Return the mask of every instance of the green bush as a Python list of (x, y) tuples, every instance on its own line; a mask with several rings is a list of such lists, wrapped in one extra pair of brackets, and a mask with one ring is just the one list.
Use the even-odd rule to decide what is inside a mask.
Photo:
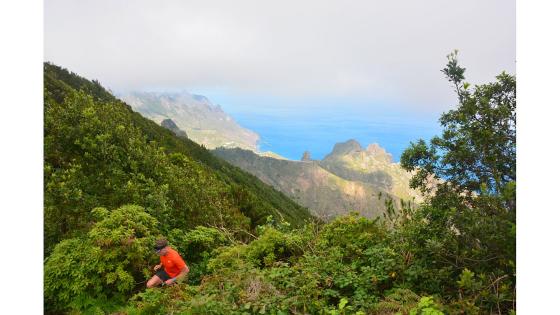
[(106, 215), (101, 221), (94, 223), (89, 233), (84, 237), (65, 240), (58, 244), (45, 262), (44, 274), (45, 308), (47, 312), (55, 312), (72, 309), (82, 311), (96, 307), (109, 308), (111, 304), (123, 303), (130, 295), (137, 286), (146, 287), (144, 282), (151, 272), (149, 263), (154, 261), (154, 256), (152, 248), (154, 240), (158, 234), (157, 221), (138, 206), (128, 205), (110, 212), (102, 208), (98, 208), (92, 211), (94, 216)]
[(427, 297), (422, 297), (418, 303), (418, 305), (410, 311), (410, 315), (444, 315), (444, 314), (433, 300), (434, 299), (431, 296)]
[(179, 252), (189, 267), (190, 271), (188, 277), (189, 284), (199, 284), (203, 276), (209, 272), (208, 267), (208, 263), (210, 259), (216, 256), (220, 247), (232, 244), (232, 240), (227, 237), (223, 232), (215, 228), (211, 228), (202, 226), (198, 226), (192, 230), (186, 231), (177, 229), (173, 229), (168, 236), (169, 241)]

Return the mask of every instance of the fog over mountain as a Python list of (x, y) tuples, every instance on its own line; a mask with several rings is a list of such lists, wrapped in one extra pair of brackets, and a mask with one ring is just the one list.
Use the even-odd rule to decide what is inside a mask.
[[(459, 49), (462, 66), (467, 66), (469, 79), (473, 82), (488, 82), (501, 70), (515, 73), (515, 2), (510, 0), (432, 1), (292, 1), (171, 1), (160, 2), (141, 0), (131, 2), (102, 0), (88, 1), (50, 0), (45, 2), (45, 59), (51, 61), (98, 80), (115, 91), (157, 88), (186, 88), (190, 91), (217, 89), (231, 95), (261, 95), (268, 97), (307, 98), (311, 104), (318, 97), (334, 98), (351, 96), (372, 102), (390, 103), (399, 108), (438, 111), (452, 106), (455, 98), (439, 71), (445, 63), (445, 57), (452, 49)], [(254, 107), (271, 106), (262, 99)], [(208, 92), (199, 92), (212, 97)]]

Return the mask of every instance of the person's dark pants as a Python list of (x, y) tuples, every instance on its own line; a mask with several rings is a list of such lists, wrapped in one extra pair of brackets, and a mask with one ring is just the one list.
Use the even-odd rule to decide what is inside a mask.
[(166, 273), (162, 265), (156, 272), (156, 276), (163, 282), (167, 281), (168, 280), (172, 278)]

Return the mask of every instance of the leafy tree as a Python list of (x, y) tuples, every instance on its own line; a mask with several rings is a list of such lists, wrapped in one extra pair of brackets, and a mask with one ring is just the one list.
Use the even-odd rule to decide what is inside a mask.
[(428, 179), (433, 176), (444, 181), (440, 186), (448, 186), (456, 192), (468, 194), (472, 193), (498, 195), (505, 192), (516, 178), (516, 78), (505, 73), (497, 75), (497, 82), (475, 86), (474, 90), (465, 80), (464, 75), (465, 69), (459, 66), (456, 51), (448, 56), (448, 64), (442, 71), (454, 86), (459, 100), (459, 107), (442, 115), (440, 121), (444, 129), (442, 136), (434, 137), (428, 145), (424, 140), (419, 140), (404, 152), (401, 158), (401, 166), (410, 171), (417, 171), (412, 182), (412, 187), (427, 190), (429, 186)]
[[(403, 243), (403, 250), (417, 258), (411, 264), (419, 270), (429, 270), (447, 275), (447, 279), (458, 279), (466, 268), (478, 274), (485, 286), (492, 286), (498, 279), (504, 292), (484, 293), (472, 293), (470, 303), (477, 303), (486, 307), (510, 308), (514, 301), (515, 271), (515, 230), (516, 96), (516, 77), (503, 73), (497, 76), (495, 82), (472, 87), (464, 81), (465, 69), (459, 66), (456, 51), (448, 56), (448, 64), (442, 71), (455, 88), (459, 103), (457, 108), (442, 115), (440, 121), (443, 128), (442, 136), (434, 137), (429, 144), (422, 140), (412, 144), (402, 155), (401, 164), (404, 168), (415, 172), (410, 186), (421, 189), (430, 197), (429, 202), (415, 213), (415, 219), (407, 224), (408, 229), (400, 229), (401, 238), (408, 240)], [(435, 289), (425, 285), (433, 282), (418, 278), (417, 289)], [(456, 284), (442, 278), (442, 282), (432, 284), (455, 289)]]

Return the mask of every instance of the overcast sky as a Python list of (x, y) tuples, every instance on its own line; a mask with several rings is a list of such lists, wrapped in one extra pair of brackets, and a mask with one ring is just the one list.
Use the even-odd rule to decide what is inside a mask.
[(271, 98), (300, 99), (352, 98), (367, 102), (384, 102), (407, 108), (438, 111), (449, 107), (454, 99), (451, 89), (440, 71), (446, 63), (446, 54), (458, 48), (460, 61), (467, 69), (467, 81), (474, 83), (488, 82), (502, 70), (515, 74), (515, 2), (511, 0), (479, 0), (457, 1), (448, 0), (334, 1), (137, 1), (104, 1), (45, 0), (45, 60), (53, 62), (89, 78), (96, 78), (106, 86), (116, 91), (162, 88), (182, 88), (193, 92), (219, 90), (235, 95), (264, 95)]

